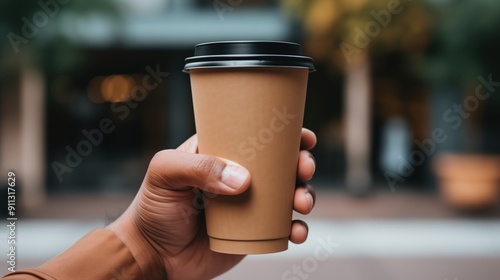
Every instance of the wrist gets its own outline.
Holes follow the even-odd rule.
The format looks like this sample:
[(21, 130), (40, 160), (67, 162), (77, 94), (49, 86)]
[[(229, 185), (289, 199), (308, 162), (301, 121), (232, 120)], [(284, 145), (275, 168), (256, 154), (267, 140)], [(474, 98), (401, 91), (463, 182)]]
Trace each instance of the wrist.
[(107, 228), (111, 231), (123, 242), (135, 259), (142, 272), (144, 279), (167, 279), (167, 275), (164, 263), (161, 257), (157, 252), (148, 239), (141, 231), (137, 221), (132, 217), (134, 216), (128, 214), (127, 211), (117, 220), (108, 226)]

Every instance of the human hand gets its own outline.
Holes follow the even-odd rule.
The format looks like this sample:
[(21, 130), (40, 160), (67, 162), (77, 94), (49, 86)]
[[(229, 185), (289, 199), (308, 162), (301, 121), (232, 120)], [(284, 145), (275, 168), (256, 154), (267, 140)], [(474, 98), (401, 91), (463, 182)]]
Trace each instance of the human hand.
[[(165, 271), (168, 279), (210, 279), (227, 271), (241, 261), (245, 256), (218, 253), (210, 250), (203, 215), (197, 215), (200, 213), (192, 201), (196, 201), (197, 189), (204, 191), (214, 191), (222, 195), (235, 195), (243, 192), (250, 186), (251, 176), (247, 170), (234, 162), (210, 155), (197, 154), (197, 138), (195, 134), (175, 150), (164, 150), (157, 153), (151, 161), (147, 173), (137, 196), (123, 215), (108, 227), (125, 243), (143, 270), (148, 269), (160, 268)], [(315, 172), (315, 164), (312, 155), (308, 152), (316, 143), (316, 135), (311, 131), (303, 128), (301, 138), (301, 151), (299, 157), (297, 173), (298, 181), (309, 181)], [(296, 188), (294, 199), (294, 210), (302, 214), (309, 214), (313, 209), (315, 198), (314, 188), (304, 183)], [(297, 244), (303, 243), (307, 238), (308, 230), (306, 222), (297, 220), (292, 222), (290, 241)], [(183, 210), (193, 214), (187, 216), (180, 211)]]

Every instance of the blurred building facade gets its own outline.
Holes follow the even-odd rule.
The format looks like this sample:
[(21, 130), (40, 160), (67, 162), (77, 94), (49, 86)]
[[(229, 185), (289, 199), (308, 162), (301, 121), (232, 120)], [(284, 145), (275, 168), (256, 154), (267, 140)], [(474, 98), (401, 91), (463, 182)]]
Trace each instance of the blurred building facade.
[[(282, 40), (303, 43), (306, 54), (315, 58), (318, 71), (310, 76), (304, 125), (318, 133), (319, 141), (313, 152), (318, 162), (317, 179), (320, 185), (351, 185), (363, 189), (379, 186), (386, 192), (394, 188), (391, 183), (415, 189), (432, 189), (431, 162), (437, 151), (455, 149), (463, 137), (494, 154), (499, 148), (494, 139), (498, 139), (497, 103), (482, 104), (461, 129), (447, 131), (448, 140), (438, 144), (428, 156), (425, 151), (434, 129), (449, 126), (441, 115), (456, 104), (462, 104), (480, 82), (470, 82), (462, 87), (434, 84), (414, 69), (426, 57), (438, 53), (446, 44), (435, 39), (441, 32), (433, 20), (431, 11), (422, 6), (389, 6), (389, 1), (270, 1), (260, 0), (208, 1), (194, 0), (146, 1), (118, 0), (114, 1), (90, 1), (86, 4), (55, 2), (53, 6), (28, 5), (24, 8), (11, 3), (7, 8), (19, 7), (11, 17), (12, 25), (0, 23), (1, 29), (7, 34), (2, 40), (3, 73), (1, 82), (1, 116), (0, 136), (2, 177), (9, 170), (21, 170), (28, 199), (42, 199), (46, 193), (135, 191), (140, 184), (150, 159), (157, 150), (175, 147), (195, 132), (188, 75), (182, 73), (184, 59), (192, 54), (195, 44), (208, 41), (225, 40)], [(371, 43), (361, 48), (364, 59), (353, 63), (347, 62), (342, 43), (354, 45), (364, 37), (369, 38)], [(380, 30), (370, 35), (360, 29), (372, 23), (378, 24)], [(8, 34), (15, 33), (21, 36), (25, 31), (34, 33), (25, 42)], [(477, 71), (475, 75), (485, 78), (497, 72)], [(37, 17), (41, 12), (47, 14), (47, 23)], [(479, 138), (475, 132), (478, 127), (486, 127)], [(291, 12), (290, 6), (299, 6), (299, 13)], [(434, 78), (444, 71), (430, 72)]]
[[(278, 1), (217, 1), (211, 2), (190, 0), (162, 1), (143, 1), (118, 1), (115, 11), (97, 9), (82, 13), (63, 5), (47, 7), (55, 14), (47, 25), (40, 29), (35, 38), (36, 50), (32, 50), (22, 44), (12, 46), (12, 42), (4, 42), (3, 55), (17, 63), (25, 51), (26, 60), (32, 60), (27, 67), (22, 66), (7, 69), (13, 73), (2, 80), (2, 124), (1, 128), (2, 174), (9, 170), (20, 170), (28, 200), (34, 203), (48, 193), (126, 191), (135, 191), (139, 186), (150, 159), (158, 150), (176, 147), (195, 132), (188, 74), (182, 73), (185, 58), (192, 55), (195, 45), (202, 42), (220, 40), (271, 40), (298, 41), (293, 19), (281, 12)], [(43, 6), (26, 9), (26, 18), (36, 27), (36, 13), (46, 12)], [(38, 64), (31, 54), (45, 56), (43, 62)], [(19, 56), (14, 52), (18, 46), (20, 52)], [(57, 47), (59, 43), (66, 47)]]

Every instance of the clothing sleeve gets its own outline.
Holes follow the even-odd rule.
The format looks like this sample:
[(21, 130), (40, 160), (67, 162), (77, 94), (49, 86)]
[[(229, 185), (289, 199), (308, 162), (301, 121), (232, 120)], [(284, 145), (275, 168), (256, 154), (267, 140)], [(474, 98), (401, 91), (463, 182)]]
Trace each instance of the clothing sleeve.
[(57, 280), (81, 280), (85, 279), (100, 280), (127, 279), (125, 280), (146, 279), (157, 279), (158, 272), (150, 271), (142, 271), (139, 265), (132, 254), (126, 246), (112, 231), (105, 229), (97, 229), (88, 234), (67, 250), (53, 259), (42, 265), (36, 268), (21, 270), (7, 275), (1, 279), (12, 280), (32, 280), (36, 279)]

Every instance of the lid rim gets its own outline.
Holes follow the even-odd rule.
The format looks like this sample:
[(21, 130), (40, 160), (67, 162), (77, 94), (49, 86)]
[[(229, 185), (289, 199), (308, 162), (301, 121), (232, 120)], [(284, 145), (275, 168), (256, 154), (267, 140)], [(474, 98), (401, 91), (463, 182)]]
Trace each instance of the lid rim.
[(226, 55), (211, 55), (193, 56), (186, 58), (185, 61), (202, 60), (207, 60), (220, 58), (223, 59), (228, 58), (228, 60), (232, 58), (232, 59), (237, 60), (244, 60), (248, 58), (261, 58), (259, 57), (266, 58), (283, 58), (296, 59), (311, 60), (312, 62), (312, 58), (307, 56), (298, 55), (274, 54), (228, 54)]
[[(252, 64), (248, 63), (242, 63), (238, 64), (238, 63), (233, 64), (221, 63), (217, 61), (213, 61), (211, 62), (192, 63), (194, 64), (186, 67), (182, 71), (185, 73), (190, 73), (188, 72), (193, 69), (197, 69), (228, 68), (260, 68), (258, 67), (267, 68), (300, 68), (307, 69), (311, 73), (316, 71), (313, 65), (305, 64), (306, 63), (298, 64), (282, 64), (274, 63), (270, 61), (266, 64), (263, 64), (260, 60), (256, 63)], [(244, 61), (247, 62), (249, 61)]]
[(270, 66), (287, 67), (307, 67), (311, 72), (315, 71), (312, 57), (302, 56), (302, 49), (300, 44), (281, 41), (249, 41), (219, 41), (202, 43), (195, 45), (195, 55), (185, 59), (185, 64), (183, 72), (189, 72), (189, 69), (207, 67), (258, 67), (259, 65), (267, 67)]

